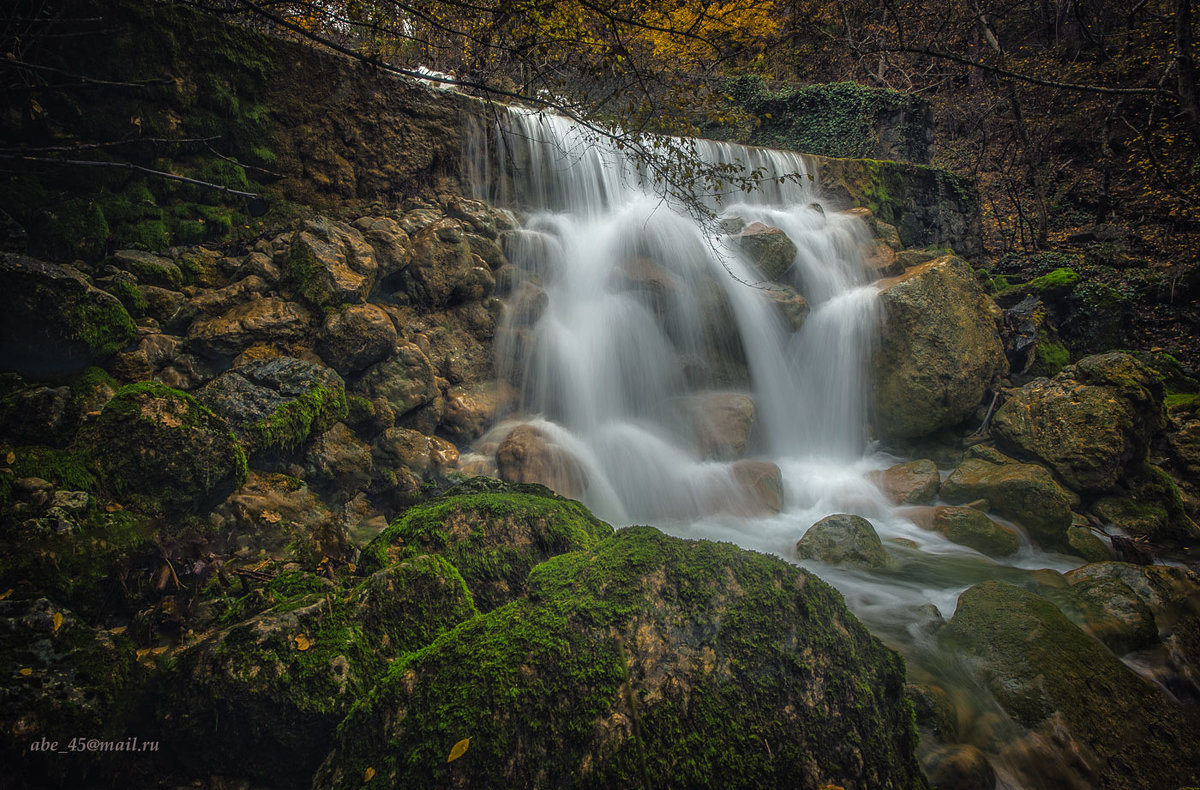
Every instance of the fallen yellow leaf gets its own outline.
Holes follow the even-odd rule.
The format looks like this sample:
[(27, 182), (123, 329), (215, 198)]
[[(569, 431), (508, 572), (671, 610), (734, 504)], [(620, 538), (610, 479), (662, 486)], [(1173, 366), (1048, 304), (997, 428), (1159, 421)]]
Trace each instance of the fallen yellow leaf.
[(6, 464), (11, 466), (14, 462), (15, 464), (16, 457), (14, 452), (11, 451), (6, 454), (5, 458)]
[(25, 677), (29, 677), (33, 671), (31, 668), (23, 668), (19, 670), (19, 674)]
[(272, 511), (263, 511), (260, 516), (262, 520), (268, 523), (278, 523), (282, 517), (279, 513)]
[(470, 741), (470, 737), (457, 742), (452, 748), (447, 759), (447, 762), (451, 762), (461, 757), (466, 752), (469, 747)]
[(305, 634), (301, 634), (294, 637), (294, 639), (296, 646), (299, 651), (307, 651), (312, 644)]
[(0, 600), (4, 600), (8, 598), (14, 591), (13, 587), (6, 591), (0, 595)]
[(55, 612), (52, 619), (53, 625), (53, 632), (56, 633), (61, 627), (63, 623), (63, 616), (61, 612)]
[(375, 774), (375, 770), (373, 767), (369, 767), (364, 771), (363, 778), (363, 782), (367, 783), (371, 781)]
[(123, 510), (123, 508), (120, 504), (116, 503), (111, 503), (106, 506), (105, 510), (110, 513), (117, 512)]

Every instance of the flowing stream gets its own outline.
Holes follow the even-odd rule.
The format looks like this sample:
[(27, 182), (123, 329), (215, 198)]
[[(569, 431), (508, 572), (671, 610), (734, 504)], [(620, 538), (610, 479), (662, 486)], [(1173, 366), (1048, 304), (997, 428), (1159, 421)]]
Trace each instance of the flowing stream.
[[(517, 422), (530, 425), (572, 465), (576, 496), (614, 526), (648, 522), (680, 537), (719, 539), (795, 561), (795, 543), (814, 522), (833, 513), (851, 513), (869, 519), (897, 562), (888, 570), (864, 571), (802, 563), (841, 591), (850, 607), (878, 636), (907, 657), (911, 676), (952, 687), (962, 709), (1002, 719), (957, 657), (938, 651), (930, 627), (953, 614), (959, 593), (985, 578), (1018, 581), (1037, 568), (1068, 570), (1080, 561), (1038, 550), (1028, 543), (1002, 564), (917, 526), (870, 482), (869, 474), (902, 460), (873, 450), (867, 439), (869, 364), (878, 326), (876, 291), (863, 264), (870, 236), (864, 223), (824, 202), (815, 162), (799, 154), (695, 140), (696, 153), (708, 163), (742, 162), (746, 173), (758, 170), (772, 177), (761, 190), (700, 198), (720, 219), (702, 223), (691, 208), (656, 192), (630, 157), (563, 118), (514, 110), (475, 141), (477, 196), (523, 212), (523, 226), (505, 241), (511, 265), (509, 305), (532, 300), (538, 309), (510, 309), (496, 348), (500, 378), (515, 391), (513, 413), (482, 441), (498, 442)], [(737, 230), (754, 222), (781, 229), (796, 245), (794, 261), (774, 285), (767, 283), (737, 243)], [(1039, 786), (1013, 755), (991, 733), (978, 745), (990, 751), (1004, 787)], [(748, 446), (730, 448), (713, 439), (711, 425), (734, 425), (752, 401), (753, 425)], [(809, 313), (800, 325), (797, 294), (806, 300)], [(770, 464), (778, 466), (782, 491), (775, 489)], [(769, 501), (782, 493), (782, 507), (774, 513)]]

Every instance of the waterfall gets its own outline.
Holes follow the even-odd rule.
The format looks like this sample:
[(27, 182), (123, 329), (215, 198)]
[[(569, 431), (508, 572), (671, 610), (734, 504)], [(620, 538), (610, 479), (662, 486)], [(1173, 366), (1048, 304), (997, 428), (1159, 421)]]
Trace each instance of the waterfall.
[[(527, 310), (510, 309), (500, 332), (496, 361), (502, 378), (517, 390), (514, 418), (536, 427), (545, 439), (568, 452), (584, 473), (580, 499), (613, 523), (691, 521), (720, 511), (759, 511), (770, 469), (706, 447), (705, 411), (752, 401), (753, 423), (749, 445), (736, 454), (759, 463), (802, 458), (841, 465), (859, 460), (866, 445), (865, 369), (875, 331), (875, 298), (864, 271), (862, 251), (869, 237), (862, 222), (823, 205), (813, 161), (799, 154), (699, 140), (689, 142), (703, 164), (739, 166), (744, 174), (763, 176), (761, 190), (698, 196), (720, 221), (702, 222), (694, 208), (659, 192), (632, 156), (565, 118), (511, 110), (486, 140), (473, 140), (478, 197), (525, 211), (523, 227), (505, 240), (506, 254), (516, 270), (509, 278), (545, 304), (532, 323)], [(757, 222), (783, 231), (796, 245), (796, 255), (774, 281), (768, 281), (736, 243), (736, 229)], [(806, 301), (809, 315), (798, 329), (787, 317)], [(750, 400), (729, 401), (732, 392)]]

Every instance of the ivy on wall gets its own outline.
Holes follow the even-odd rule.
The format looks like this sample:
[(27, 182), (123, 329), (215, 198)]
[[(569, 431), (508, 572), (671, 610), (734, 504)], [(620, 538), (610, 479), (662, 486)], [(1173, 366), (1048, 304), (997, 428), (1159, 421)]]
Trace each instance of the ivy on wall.
[[(721, 89), (740, 112), (736, 121), (707, 129), (706, 134), (756, 145), (783, 148), (832, 157), (859, 158), (892, 158), (919, 162), (928, 159), (923, 119), (928, 111), (924, 101), (910, 94), (848, 82), (801, 86), (789, 85), (773, 88), (758, 76), (743, 76), (727, 80)], [(879, 132), (886, 128), (894, 130), (890, 135), (891, 156), (881, 157)]]

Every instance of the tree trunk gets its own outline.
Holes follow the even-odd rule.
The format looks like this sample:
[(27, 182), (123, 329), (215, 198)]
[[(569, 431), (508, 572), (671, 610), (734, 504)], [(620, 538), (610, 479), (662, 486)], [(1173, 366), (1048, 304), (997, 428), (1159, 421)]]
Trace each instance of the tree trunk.
[(1195, 141), (1200, 142), (1200, 93), (1198, 93), (1198, 80), (1196, 63), (1193, 56), (1194, 40), (1192, 25), (1191, 0), (1176, 0), (1175, 17), (1175, 38), (1177, 69), (1177, 86), (1181, 108), (1188, 120), (1190, 130)]

